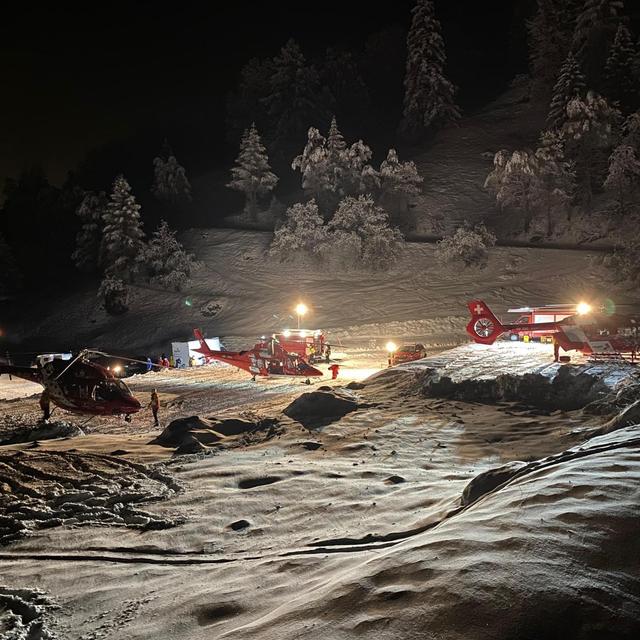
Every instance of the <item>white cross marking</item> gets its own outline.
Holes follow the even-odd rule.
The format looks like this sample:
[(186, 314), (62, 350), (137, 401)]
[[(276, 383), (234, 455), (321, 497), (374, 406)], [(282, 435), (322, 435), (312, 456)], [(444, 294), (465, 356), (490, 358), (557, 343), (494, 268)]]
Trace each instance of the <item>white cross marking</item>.
[(475, 306), (474, 310), (477, 315), (481, 315), (484, 311), (483, 307), (479, 304)]

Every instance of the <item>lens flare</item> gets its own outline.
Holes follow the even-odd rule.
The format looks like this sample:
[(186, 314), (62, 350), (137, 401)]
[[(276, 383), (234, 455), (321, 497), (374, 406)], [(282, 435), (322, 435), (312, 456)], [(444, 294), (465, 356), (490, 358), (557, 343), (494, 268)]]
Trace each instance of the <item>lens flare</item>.
[(576, 306), (576, 310), (579, 315), (585, 315), (591, 312), (592, 309), (590, 304), (589, 304), (585, 302), (581, 302)]
[(397, 351), (398, 347), (397, 346), (393, 341), (388, 341), (385, 347), (387, 351), (387, 352), (392, 353), (396, 351)]

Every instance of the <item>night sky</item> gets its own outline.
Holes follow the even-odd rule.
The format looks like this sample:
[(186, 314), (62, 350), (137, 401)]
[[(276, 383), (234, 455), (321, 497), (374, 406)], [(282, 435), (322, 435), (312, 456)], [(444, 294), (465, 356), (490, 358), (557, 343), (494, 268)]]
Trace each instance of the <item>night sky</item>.
[[(224, 97), (232, 89), (243, 64), (253, 56), (273, 56), (289, 37), (296, 37), (308, 59), (322, 52), (327, 45), (340, 44), (360, 50), (369, 34), (394, 25), (408, 27), (412, 0), (380, 4), (365, 0), (343, 2), (304, 3), (283, 1), (271, 3), (230, 3), (222, 7), (212, 2), (183, 2), (168, 8), (158, 2), (62, 3), (5, 7), (0, 25), (3, 95), (0, 105), (0, 178), (15, 175), (26, 165), (41, 164), (56, 184), (94, 147), (145, 133), (162, 138), (167, 134), (181, 158), (209, 155), (214, 167), (224, 145)], [(534, 5), (533, 0), (441, 1), (435, 3), (443, 25), (451, 78), (461, 87), (459, 102), (469, 111), (497, 94), (515, 73), (527, 71), (524, 18)]]

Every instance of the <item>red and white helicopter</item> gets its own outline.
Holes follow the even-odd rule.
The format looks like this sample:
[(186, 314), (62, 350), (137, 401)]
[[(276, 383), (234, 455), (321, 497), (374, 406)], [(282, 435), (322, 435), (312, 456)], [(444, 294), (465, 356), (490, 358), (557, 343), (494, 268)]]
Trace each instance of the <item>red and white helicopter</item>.
[(590, 306), (585, 304), (578, 305), (578, 310), (576, 314), (554, 322), (502, 324), (482, 300), (473, 300), (467, 304), (472, 318), (465, 329), (475, 342), (488, 345), (492, 344), (503, 334), (509, 332), (542, 331), (551, 333), (556, 344), (566, 351), (576, 350), (593, 357), (617, 357), (628, 358), (634, 363), (640, 353), (640, 316), (598, 313), (592, 312)]
[(90, 354), (105, 356), (102, 352), (83, 350), (72, 360), (70, 354), (49, 354), (37, 356), (36, 365), (31, 367), (0, 363), (0, 374), (8, 374), (40, 384), (48, 391), (51, 401), (60, 408), (75, 414), (112, 416), (123, 415), (127, 421), (131, 421), (131, 415), (141, 410), (141, 405), (123, 381), (117, 378), (111, 370), (89, 359)]
[(255, 344), (252, 349), (240, 351), (220, 351), (212, 350), (207, 344), (200, 330), (194, 328), (194, 335), (200, 344), (200, 349), (194, 349), (205, 357), (206, 363), (215, 360), (232, 365), (251, 374), (253, 381), (258, 376), (266, 377), (273, 376), (283, 376), (304, 377), (309, 384), (311, 377), (319, 377), (323, 375), (321, 371), (311, 365), (301, 355), (287, 352), (274, 337)]

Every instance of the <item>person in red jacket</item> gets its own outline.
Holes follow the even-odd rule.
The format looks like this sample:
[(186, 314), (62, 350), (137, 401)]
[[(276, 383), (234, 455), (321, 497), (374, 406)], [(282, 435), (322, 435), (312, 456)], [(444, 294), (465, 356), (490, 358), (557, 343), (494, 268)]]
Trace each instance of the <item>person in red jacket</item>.
[(333, 380), (337, 379), (339, 371), (339, 365), (335, 363), (328, 367), (328, 370), (330, 370), (332, 374), (332, 380)]

